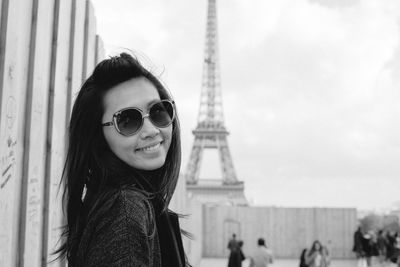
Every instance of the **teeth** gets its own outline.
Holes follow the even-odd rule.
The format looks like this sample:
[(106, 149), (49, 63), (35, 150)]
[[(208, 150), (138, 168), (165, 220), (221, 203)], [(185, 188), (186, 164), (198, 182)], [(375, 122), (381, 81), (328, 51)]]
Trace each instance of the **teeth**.
[(139, 151), (152, 151), (157, 149), (158, 147), (159, 149), (160, 143), (158, 143), (152, 146), (144, 147), (139, 149)]

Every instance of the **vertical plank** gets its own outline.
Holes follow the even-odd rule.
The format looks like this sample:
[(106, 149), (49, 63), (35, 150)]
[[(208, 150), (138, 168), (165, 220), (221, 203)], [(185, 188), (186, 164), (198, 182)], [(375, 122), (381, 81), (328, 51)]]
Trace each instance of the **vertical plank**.
[(82, 81), (83, 84), (84, 82), (87, 71), (88, 49), (88, 45), (89, 33), (88, 35), (89, 27), (89, 3), (91, 3), (87, 0), (85, 0), (85, 11), (83, 25), (83, 52), (82, 59), (83, 57), (82, 73), (81, 77)]
[(42, 264), (49, 262), (48, 266), (60, 266), (60, 262), (54, 261), (55, 257), (51, 255), (57, 248), (57, 243), (61, 235), (63, 222), (61, 191), (59, 191), (59, 185), (62, 172), (65, 155), (66, 123), (67, 103), (68, 81), (68, 62), (70, 47), (70, 38), (71, 18), (72, 2), (68, 0), (57, 0), (55, 7), (55, 16), (53, 30), (52, 53), (51, 66), (49, 104), (47, 136), (48, 141), (46, 164), (46, 180), (48, 185), (47, 192), (49, 201), (47, 205), (48, 214), (45, 218), (47, 225), (46, 233), (43, 237), (43, 243), (47, 245), (43, 249)]
[(74, 0), (75, 4), (73, 12), (74, 21), (73, 38), (73, 46), (72, 65), (71, 88), (72, 94), (71, 109), (78, 92), (82, 84), (82, 77), (84, 61), (84, 42), (85, 24), (86, 4), (85, 0)]
[(210, 213), (210, 207), (206, 205), (203, 206), (204, 208), (205, 222), (205, 226), (204, 233), (205, 237), (203, 240), (203, 255), (201, 256), (207, 257), (210, 253), (209, 249), (211, 244), (212, 244), (211, 236), (213, 236), (213, 227), (210, 221), (211, 218)]
[(32, 19), (30, 66), (27, 89), (29, 93), (27, 95), (26, 122), (24, 146), (24, 179), (27, 179), (26, 196), (25, 241), (23, 266), (41, 266), (42, 258), (42, 240), (44, 200), (45, 191), (44, 190), (45, 179), (46, 145), (47, 120), (50, 71), (54, 9), (55, 0), (35, 0)]
[(1, 118), (3, 91), (2, 84), (3, 86), (4, 70), (5, 47), (6, 36), (7, 30), (8, 8), (8, 1), (10, 0), (1, 0), (0, 3), (0, 118)]
[(105, 53), (104, 44), (101, 37), (98, 35), (96, 35), (96, 48), (95, 61), (95, 65), (96, 65), (105, 58)]
[(53, 129), (54, 103), (54, 83), (55, 61), (55, 55), (57, 51), (57, 33), (59, 14), (59, 0), (54, 0), (54, 5), (52, 23), (51, 48), (50, 64), (49, 69), (49, 83), (47, 105), (48, 112), (47, 113), (46, 141), (45, 154), (44, 178), (43, 193), (43, 212), (42, 235), (42, 246), (41, 265), (46, 267), (48, 260), (48, 245), (49, 223), (49, 217), (50, 209), (49, 211), (50, 201), (50, 190), (51, 186), (50, 177), (50, 168), (52, 160), (52, 155), (51, 150), (53, 145), (51, 136)]
[(24, 118), (26, 87), (28, 76), (28, 67), (30, 36), (31, 28), (32, 0), (28, 1), (16, 0), (12, 1), (2, 0), (1, 47), (2, 57), (1, 61), (3, 65), (1, 69), (1, 91), (0, 146), (1, 166), (0, 189), (0, 245), (2, 249), (0, 251), (0, 266), (18, 266), (21, 255), (19, 235), (20, 212), (21, 196), (23, 156)]
[(84, 46), (84, 60), (83, 64), (82, 83), (89, 76), (90, 76), (93, 70), (95, 65), (96, 47), (96, 22), (94, 10), (92, 3), (88, 0), (86, 0), (85, 26), (84, 33), (85, 31)]

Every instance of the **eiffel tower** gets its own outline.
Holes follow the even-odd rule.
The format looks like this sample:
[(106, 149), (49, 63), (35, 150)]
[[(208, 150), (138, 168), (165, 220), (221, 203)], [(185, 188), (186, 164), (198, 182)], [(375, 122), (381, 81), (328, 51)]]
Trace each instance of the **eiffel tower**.
[[(193, 130), (194, 140), (186, 172), (186, 188), (189, 196), (197, 199), (203, 202), (220, 203), (239, 205), (247, 205), (247, 201), (244, 195), (244, 185), (242, 181), (238, 181), (232, 160), (227, 140), (228, 132), (225, 126), (223, 114), (222, 97), (220, 85), (218, 52), (217, 19), (217, 11), (216, 0), (208, 0), (207, 24), (203, 70), (202, 86), (197, 127)], [(203, 153), (205, 149), (218, 149), (222, 175), (221, 179), (201, 179), (199, 176)]]

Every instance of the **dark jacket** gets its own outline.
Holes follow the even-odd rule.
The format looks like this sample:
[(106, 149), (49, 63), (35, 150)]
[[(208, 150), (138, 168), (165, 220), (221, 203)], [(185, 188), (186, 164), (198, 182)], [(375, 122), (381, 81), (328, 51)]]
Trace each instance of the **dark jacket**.
[(185, 258), (182, 243), (178, 219), (177, 215), (173, 213), (164, 213), (157, 216), (152, 204), (144, 194), (132, 189), (113, 189), (100, 196), (87, 201), (90, 210), (79, 244), (76, 262), (76, 266), (94, 267), (133, 266), (185, 266)]

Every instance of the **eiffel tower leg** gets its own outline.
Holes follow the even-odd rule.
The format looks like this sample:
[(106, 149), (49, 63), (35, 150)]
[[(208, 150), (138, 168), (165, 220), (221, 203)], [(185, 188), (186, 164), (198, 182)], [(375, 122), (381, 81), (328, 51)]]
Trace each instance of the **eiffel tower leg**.
[(202, 139), (196, 136), (191, 152), (187, 169), (186, 178), (187, 185), (188, 184), (197, 184), (197, 183), (199, 176), (199, 171), (203, 152), (202, 143)]
[(237, 183), (237, 179), (232, 160), (228, 145), (226, 138), (226, 136), (222, 136), (224, 137), (219, 137), (219, 141), (218, 139), (219, 144), (219, 148), (221, 164), (222, 169), (223, 181), (224, 184), (233, 184)]

